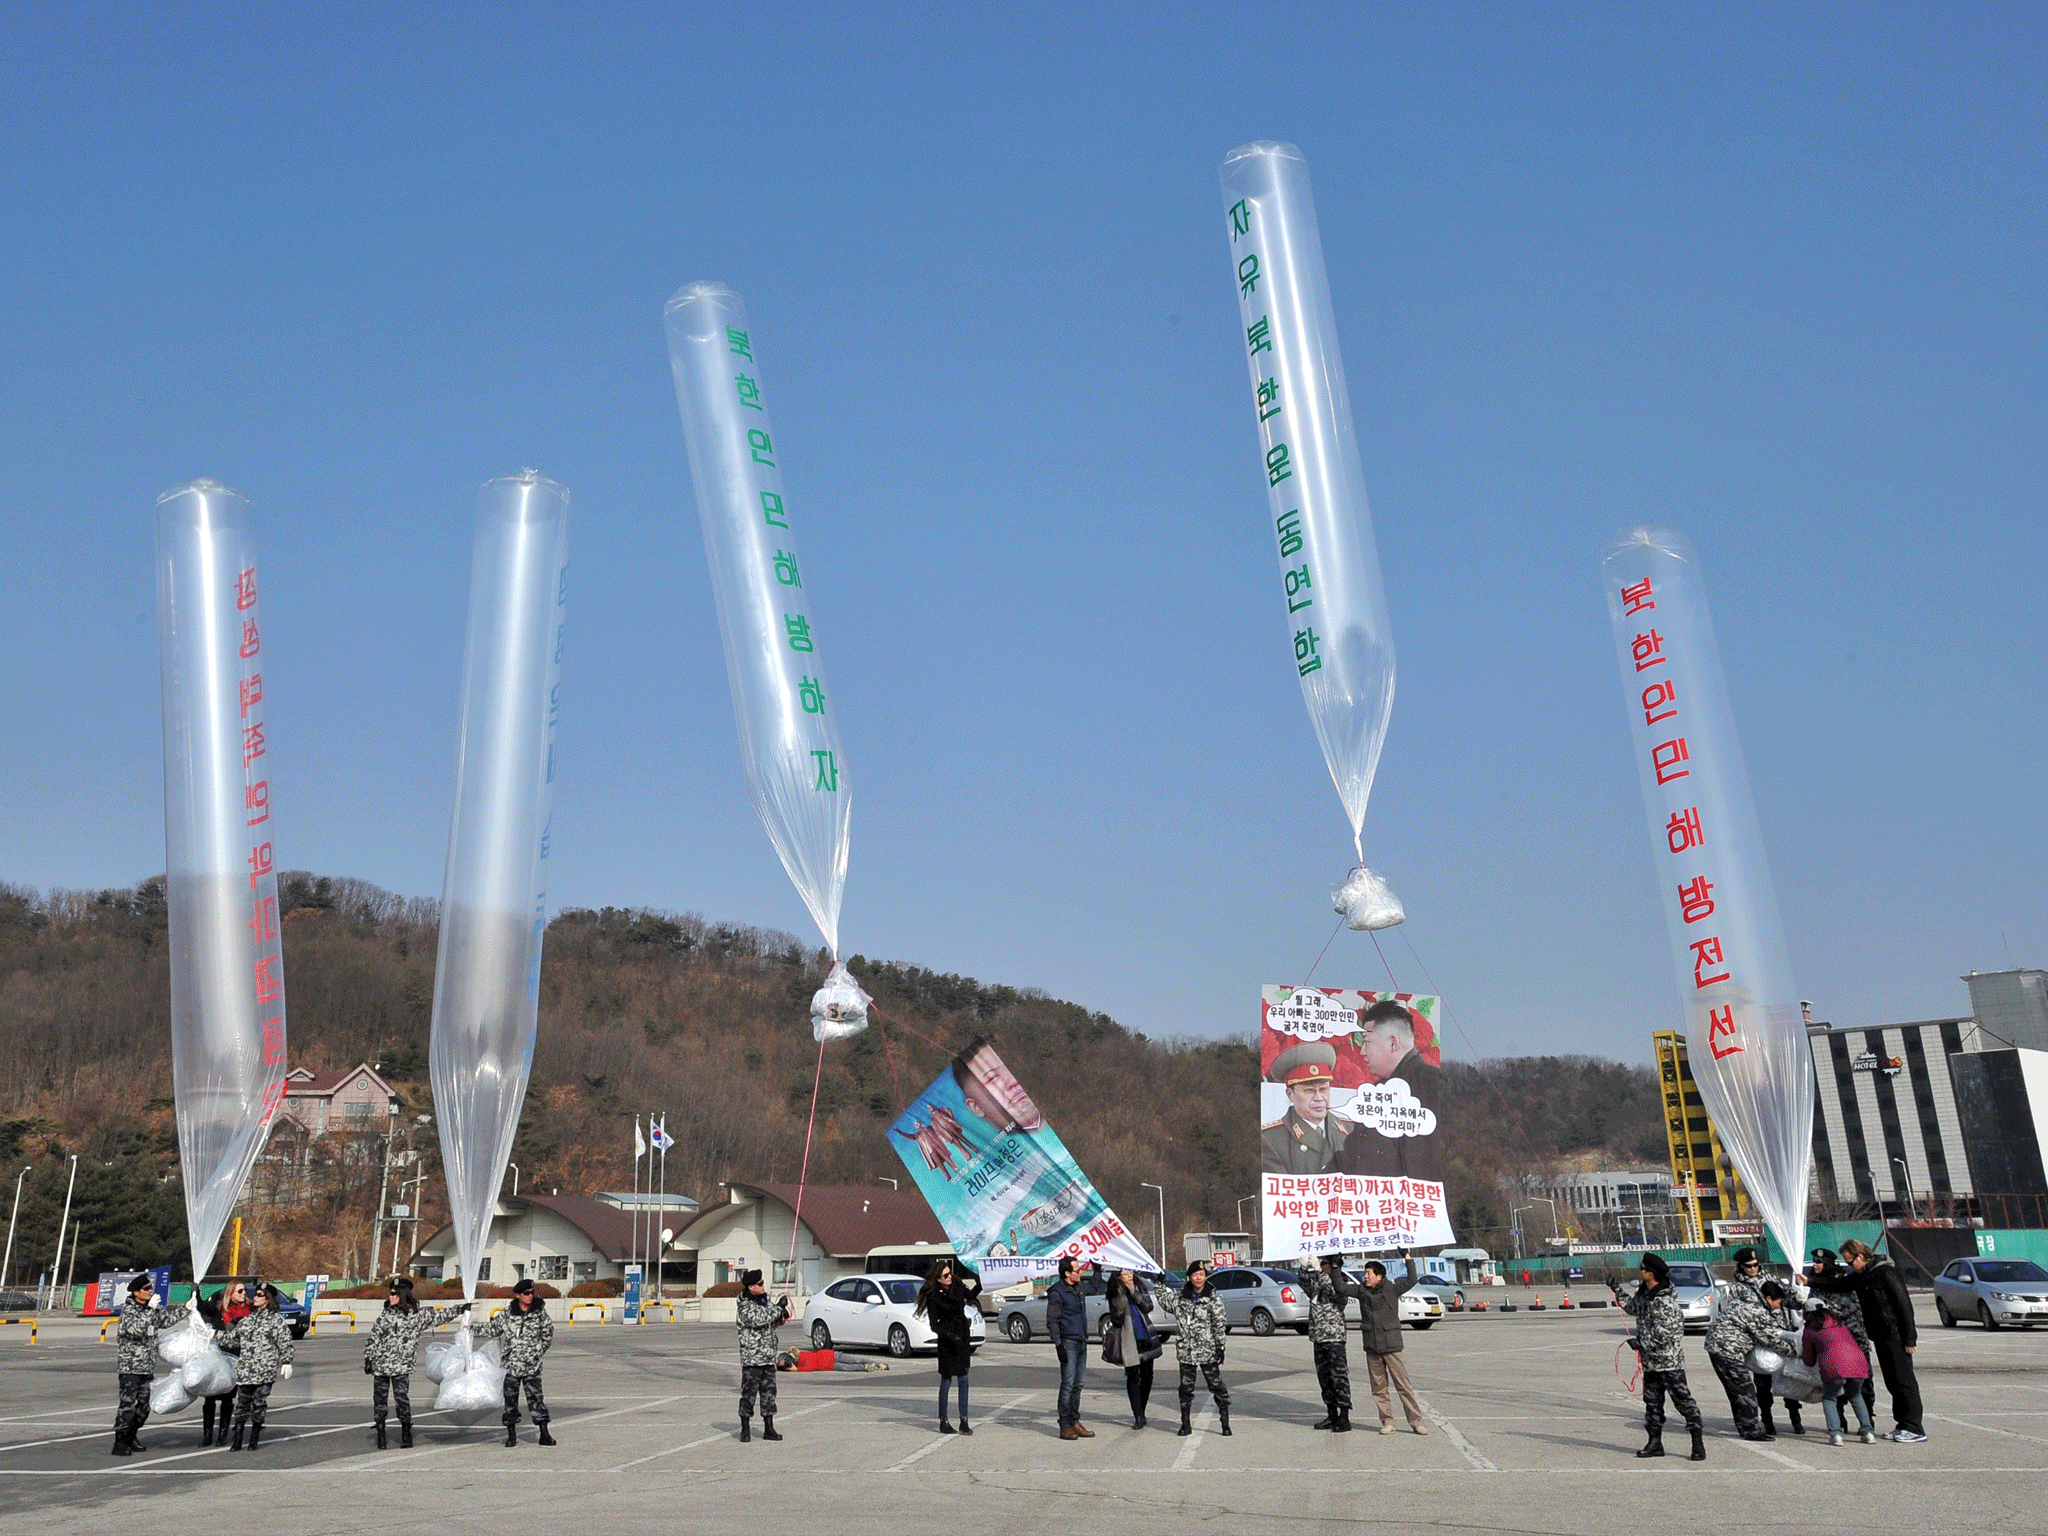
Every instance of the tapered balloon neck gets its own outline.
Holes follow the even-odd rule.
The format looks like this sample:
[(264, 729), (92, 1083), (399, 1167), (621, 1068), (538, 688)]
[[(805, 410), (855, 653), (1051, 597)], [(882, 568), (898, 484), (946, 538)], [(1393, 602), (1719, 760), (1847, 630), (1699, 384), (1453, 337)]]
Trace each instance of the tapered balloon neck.
[(1664, 554), (1697, 566), (1697, 553), (1684, 535), (1672, 529), (1644, 525), (1622, 530), (1616, 534), (1603, 553), (1603, 564), (1620, 556), (1644, 553)]

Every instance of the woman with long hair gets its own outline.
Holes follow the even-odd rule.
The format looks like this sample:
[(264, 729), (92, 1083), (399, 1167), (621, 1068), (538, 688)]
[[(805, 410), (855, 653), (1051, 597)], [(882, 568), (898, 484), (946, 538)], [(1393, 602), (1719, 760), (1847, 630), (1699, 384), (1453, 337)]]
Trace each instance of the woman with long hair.
[(967, 1309), (975, 1304), (982, 1287), (977, 1274), (950, 1256), (939, 1261), (919, 1291), (913, 1314), (929, 1317), (937, 1342), (939, 1378), (938, 1404), (941, 1434), (957, 1432), (948, 1418), (949, 1393), (956, 1378), (958, 1382), (960, 1422), (957, 1433), (970, 1436), (968, 1376), (973, 1357)]
[(1155, 1305), (1149, 1286), (1128, 1268), (1113, 1273), (1106, 1287), (1109, 1326), (1102, 1337), (1104, 1363), (1123, 1366), (1135, 1429), (1146, 1428), (1146, 1410), (1153, 1384), (1154, 1364), (1165, 1348), (1161, 1336), (1151, 1320)]

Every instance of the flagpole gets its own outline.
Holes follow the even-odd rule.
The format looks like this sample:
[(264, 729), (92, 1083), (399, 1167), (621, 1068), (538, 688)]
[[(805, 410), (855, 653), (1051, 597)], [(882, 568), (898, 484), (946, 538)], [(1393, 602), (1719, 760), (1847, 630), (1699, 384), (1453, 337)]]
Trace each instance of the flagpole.
[(632, 1163), (633, 1182), (632, 1199), (630, 1205), (630, 1235), (627, 1263), (631, 1263), (637, 1250), (638, 1236), (640, 1155), (637, 1150), (640, 1140), (638, 1113), (636, 1111), (633, 1132), (635, 1151)]
[(665, 1111), (662, 1117), (660, 1145), (660, 1193), (658, 1197), (656, 1223), (656, 1244), (657, 1300), (662, 1300), (661, 1283), (661, 1265), (665, 1242), (661, 1235), (665, 1230), (665, 1162), (668, 1139), (665, 1127)]

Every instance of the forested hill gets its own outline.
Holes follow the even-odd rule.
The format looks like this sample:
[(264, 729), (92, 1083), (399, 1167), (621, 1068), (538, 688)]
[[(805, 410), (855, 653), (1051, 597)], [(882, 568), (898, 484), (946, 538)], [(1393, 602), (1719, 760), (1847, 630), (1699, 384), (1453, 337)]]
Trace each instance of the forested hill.
[[(547, 930), (534, 1076), (514, 1153), (524, 1188), (580, 1194), (631, 1186), (633, 1114), (664, 1111), (677, 1147), (668, 1155), (668, 1188), (704, 1197), (723, 1180), (794, 1181), (818, 1057), (807, 1014), (827, 958), (789, 935), (679, 915), (610, 909), (564, 911)], [(891, 1020), (825, 1052), (810, 1178), (859, 1184), (904, 1172), (885, 1132), (901, 1106), (976, 1034), (992, 1039), (1113, 1206), (1151, 1237), (1149, 1180), (1166, 1185), (1168, 1233), (1236, 1227), (1239, 1199), (1258, 1189), (1257, 1056), (1250, 1039), (1153, 1040), (1073, 1003), (903, 963), (848, 962)], [(171, 1096), (166, 903), (160, 878), (127, 890), (47, 894), (0, 886), (0, 1156), (37, 1164), (22, 1198), (22, 1254), (53, 1252), (67, 1154), (80, 1152), (81, 1275), (169, 1249), (182, 1229)], [(362, 882), (292, 873), (280, 881), (292, 1063), (321, 1070), (373, 1062), (419, 1112), (431, 1110), (426, 1068), (437, 929), (433, 903), (395, 897)], [(1543, 1162), (1580, 1167), (1662, 1158), (1655, 1083), (1648, 1069), (1572, 1056), (1487, 1062), (1486, 1075), (1447, 1058), (1443, 1119), (1452, 1201), (1462, 1239), (1499, 1247), (1499, 1179)], [(258, 1180), (245, 1206), (259, 1261), (277, 1270), (360, 1274), (367, 1263), (381, 1161), (327, 1137), (308, 1175)], [(445, 1212), (434, 1138), (422, 1135), (426, 1220)]]

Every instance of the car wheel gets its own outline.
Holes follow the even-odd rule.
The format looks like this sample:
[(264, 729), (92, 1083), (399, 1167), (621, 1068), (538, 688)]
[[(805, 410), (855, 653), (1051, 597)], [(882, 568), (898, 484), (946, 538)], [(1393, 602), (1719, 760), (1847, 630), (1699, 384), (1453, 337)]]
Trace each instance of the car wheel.
[(1029, 1342), (1032, 1333), (1028, 1319), (1023, 1314), (1012, 1314), (1006, 1326), (1006, 1331), (1010, 1341), (1021, 1344)]
[(910, 1356), (911, 1348), (909, 1336), (905, 1327), (900, 1324), (893, 1324), (888, 1335), (888, 1348), (891, 1355), (899, 1359)]
[(1251, 1313), (1250, 1324), (1253, 1335), (1260, 1337), (1270, 1337), (1276, 1330), (1273, 1316), (1263, 1308), (1255, 1308)]
[(2002, 1326), (1994, 1317), (1991, 1310), (1986, 1302), (1980, 1300), (1977, 1309), (1980, 1321), (1987, 1331), (1997, 1331)]
[(828, 1325), (822, 1320), (815, 1320), (812, 1326), (810, 1336), (813, 1349), (824, 1350), (832, 1348), (832, 1338)]
[(1949, 1310), (1944, 1300), (1937, 1297), (1935, 1307), (1941, 1325), (1946, 1328), (1953, 1328), (1957, 1326), (1957, 1320)]
[(1412, 1321), (1409, 1326), (1418, 1331), (1425, 1331), (1433, 1326), (1435, 1321), (1434, 1319)]

